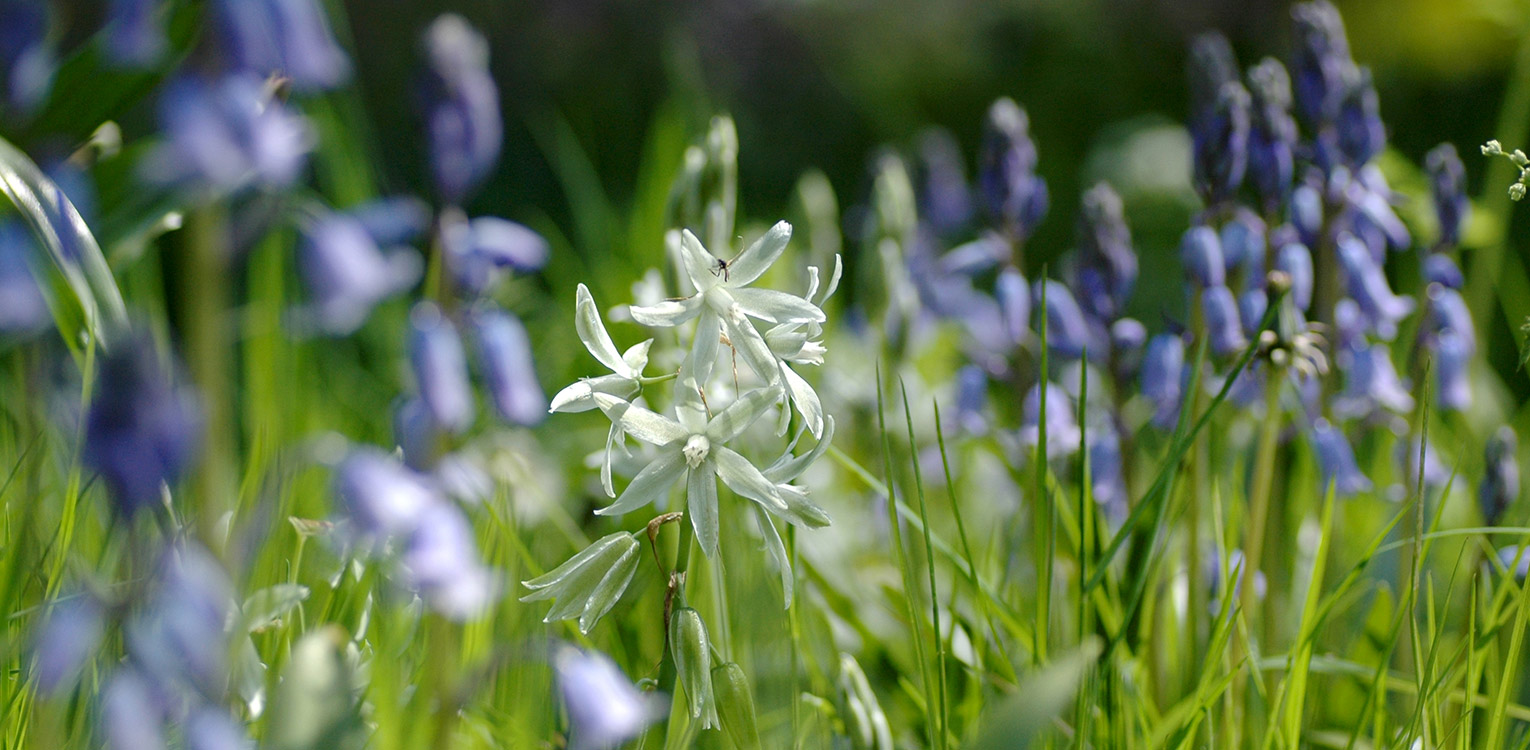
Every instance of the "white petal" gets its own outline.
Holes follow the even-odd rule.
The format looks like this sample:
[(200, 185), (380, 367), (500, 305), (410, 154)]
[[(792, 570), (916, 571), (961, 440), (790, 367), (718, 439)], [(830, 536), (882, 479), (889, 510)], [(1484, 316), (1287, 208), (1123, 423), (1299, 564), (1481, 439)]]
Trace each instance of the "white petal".
[(722, 282), (723, 267), (721, 261), (709, 252), (689, 229), (682, 231), (681, 240), (681, 255), (687, 275), (699, 291), (704, 291)]
[(771, 466), (762, 472), (767, 478), (776, 483), (790, 482), (798, 477), (824, 454), (831, 445), (835, 430), (835, 420), (831, 417), (825, 417), (825, 429), (816, 446), (809, 453), (793, 457), (789, 452), (785, 454)]
[(788, 508), (784, 511), (772, 511), (786, 521), (795, 525), (813, 528), (821, 528), (831, 524), (832, 520), (828, 513), (811, 502), (803, 488), (788, 484), (777, 484), (776, 490)]
[(649, 357), (649, 351), (654, 339), (648, 339), (629, 348), (621, 357), (629, 369), (629, 375), (640, 378), (642, 371), (646, 368)]
[(596, 408), (594, 394), (599, 392), (623, 398), (634, 395), (638, 389), (638, 384), (631, 378), (616, 373), (592, 378), (582, 379), (566, 387), (554, 396), (550, 404), (549, 412), (576, 413), (590, 410)]
[(627, 588), (637, 569), (637, 562), (640, 546), (635, 544), (629, 547), (612, 565), (590, 594), (578, 621), (579, 630), (585, 634), (617, 603)]
[(704, 306), (698, 318), (693, 345), (687, 358), (682, 365), (680, 379), (685, 387), (698, 391), (704, 388), (709, 381), (716, 361), (722, 333), (719, 315), (710, 307)]
[(600, 317), (599, 312), (587, 287), (581, 283), (576, 288), (576, 330), (579, 337), (591, 355), (614, 373), (622, 373), (624, 364)]
[(634, 405), (620, 398), (607, 394), (598, 392), (592, 395), (596, 403), (612, 422), (620, 425), (623, 431), (644, 442), (662, 446), (680, 439), (690, 434), (677, 422), (641, 406)]
[(653, 502), (678, 480), (685, 467), (685, 461), (679, 449), (664, 451), (638, 474), (616, 500), (610, 505), (595, 511), (597, 515), (617, 515), (632, 511)]
[(716, 556), (719, 537), (718, 500), (716, 487), (717, 475), (714, 462), (707, 460), (687, 474), (687, 513), (690, 517), (698, 541), (704, 554), (710, 559)]
[(788, 506), (779, 494), (775, 484), (771, 482), (756, 468), (738, 453), (724, 446), (714, 445), (711, 450), (717, 466), (717, 474), (730, 489), (739, 494), (757, 502), (771, 510), (778, 512), (789, 511)]
[(712, 418), (706, 428), (707, 437), (715, 443), (726, 443), (739, 435), (750, 425), (762, 417), (769, 408), (779, 399), (780, 393), (778, 388), (771, 387), (754, 389), (738, 398), (725, 409)]
[(537, 592), (523, 597), (520, 601), (529, 601), (546, 598), (553, 595), (545, 590), (564, 580), (571, 574), (584, 566), (622, 540), (622, 537), (631, 537), (628, 532), (615, 532), (593, 543), (550, 572), (536, 578), (522, 582), (523, 586)]
[(761, 335), (736, 306), (723, 319), (724, 329), (734, 350), (742, 357), (747, 365), (766, 383), (773, 384), (778, 381), (780, 366)]
[(776, 290), (756, 288), (731, 289), (732, 295), (740, 308), (748, 315), (773, 323), (820, 323), (826, 320), (824, 313), (820, 309), (801, 297)]
[(820, 299), (815, 301), (820, 307), (834, 295), (841, 281), (843, 268), (841, 256), (837, 253), (835, 256), (835, 265), (829, 283)]
[(664, 300), (649, 306), (633, 306), (629, 308), (633, 320), (643, 325), (655, 327), (672, 327), (690, 320), (698, 314), (701, 304), (699, 295), (676, 300)]
[(764, 542), (767, 555), (780, 574), (784, 597), (784, 607), (789, 609), (793, 598), (794, 577), (787, 551), (779, 533), (769, 515), (757, 505), (753, 511)]
[(821, 402), (812, 386), (791, 368), (783, 366), (781, 370), (793, 403), (806, 422), (810, 431), (818, 438), (822, 435), (824, 418)]
[(612, 476), (612, 452), (614, 448), (622, 438), (624, 434), (618, 424), (612, 424), (608, 432), (606, 447), (601, 465), (601, 479), (603, 488), (608, 497), (616, 498)]
[(732, 288), (742, 287), (756, 280), (770, 267), (786, 248), (792, 232), (792, 226), (784, 221), (780, 221), (736, 257), (729, 265), (726, 285)]

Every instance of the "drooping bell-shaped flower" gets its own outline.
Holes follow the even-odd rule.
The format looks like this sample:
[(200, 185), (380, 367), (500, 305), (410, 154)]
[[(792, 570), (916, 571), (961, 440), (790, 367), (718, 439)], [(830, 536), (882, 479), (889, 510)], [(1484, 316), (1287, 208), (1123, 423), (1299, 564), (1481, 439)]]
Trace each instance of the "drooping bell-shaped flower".
[(926, 131), (919, 139), (919, 162), (920, 186), (919, 199), (920, 217), (927, 221), (938, 234), (948, 234), (959, 230), (971, 220), (973, 212), (972, 195), (968, 185), (960, 149), (951, 134), (943, 129), (935, 128)]
[(242, 725), (237, 722), (225, 711), (210, 705), (197, 708), (184, 725), (185, 750), (254, 750), (255, 745)]
[(300, 273), (311, 298), (311, 314), (319, 328), (328, 333), (342, 335), (354, 332), (365, 320), (379, 302), (405, 291), (418, 281), (423, 267), (418, 254), (406, 249), (384, 249), (383, 243), (356, 214), (323, 212), (305, 226), (298, 258)]
[(640, 734), (648, 725), (663, 717), (667, 709), (667, 700), (638, 690), (613, 662), (602, 653), (560, 646), (552, 656), (558, 687), (568, 714), (571, 731), (569, 750), (600, 750), (613, 747)]
[(1223, 258), (1228, 275), (1239, 274), (1246, 289), (1249, 284), (1263, 286), (1266, 263), (1266, 224), (1258, 215), (1240, 206), (1231, 219), (1224, 224), (1219, 235)]
[(1459, 291), (1464, 285), (1464, 276), (1460, 268), (1450, 256), (1436, 253), (1426, 257), (1423, 264), (1423, 274), (1426, 282), (1440, 285), (1448, 289)]
[(1248, 175), (1260, 197), (1263, 208), (1270, 214), (1284, 206), (1291, 193), (1295, 172), (1295, 154), (1298, 136), (1296, 124), (1290, 112), (1292, 101), (1290, 78), (1285, 67), (1275, 58), (1265, 58), (1248, 72), (1247, 79), (1252, 105), (1248, 163)]
[(1222, 249), (1221, 241), (1214, 229), (1204, 225), (1196, 225), (1187, 230), (1182, 237), (1180, 245), (1180, 260), (1187, 276), (1199, 289), (1224, 285), (1226, 278), (1226, 264)]
[(1383, 271), (1366, 246), (1352, 235), (1344, 234), (1339, 238), (1337, 247), (1340, 263), (1345, 272), (1346, 288), (1349, 294), (1357, 303), (1372, 332), (1383, 340), (1391, 340), (1396, 334), (1398, 322), (1412, 312), (1415, 306), (1412, 298), (1393, 293)]
[(637, 537), (627, 532), (615, 532), (593, 543), (550, 572), (521, 583), (532, 592), (521, 597), (523, 602), (553, 599), (556, 603), (542, 621), (547, 622), (577, 618), (581, 632), (586, 633), (615, 605), (625, 591), (637, 569), (641, 551)]
[(161, 561), (153, 595), (139, 607), (126, 627), (126, 641), (136, 663), (157, 686), (189, 695), (222, 695), (229, 678), (228, 628), (236, 608), (231, 581), (219, 562), (205, 549), (193, 542), (184, 542), (168, 550)]
[(159, 13), (161, 4), (155, 0), (110, 0), (107, 6), (107, 22), (104, 31), (103, 49), (108, 60), (116, 65), (134, 68), (144, 68), (158, 62), (166, 52), (168, 45), (163, 26), (164, 22)]
[(1471, 406), (1472, 397), (1469, 374), (1471, 352), (1465, 337), (1454, 330), (1445, 330), (1436, 337), (1434, 349), (1434, 370), (1436, 378), (1437, 405), (1443, 411), (1463, 411)]
[[(1052, 460), (1075, 453), (1079, 447), (1081, 432), (1072, 400), (1063, 387), (1048, 382), (1034, 386), (1027, 394), (1022, 409), (1022, 423), (1017, 435), (1022, 445), (1029, 448), (1038, 444), (1041, 436), (1042, 424), (1046, 429), (1046, 460)], [(1042, 414), (1042, 402), (1043, 386), (1045, 394), (1045, 415)]]
[(1226, 356), (1240, 351), (1248, 345), (1243, 333), (1237, 300), (1226, 286), (1213, 286), (1202, 291), (1201, 302), (1210, 348), (1213, 353), (1219, 356)]
[(424, 44), (427, 66), (422, 93), (424, 119), (432, 174), (437, 191), (445, 202), (459, 205), (481, 184), (498, 161), (503, 133), (498, 90), (488, 70), (488, 43), (462, 16), (447, 14), (436, 19), (426, 31)]
[(995, 225), (1018, 241), (1027, 239), (1046, 214), (1048, 206), (1048, 190), (1045, 182), (1036, 172), (1037, 152), (1029, 131), (1029, 119), (1025, 111), (1011, 99), (1001, 98), (990, 107), (985, 123), (982, 147), (980, 153), (977, 179), (984, 205)]
[(473, 421), (475, 408), (473, 393), (469, 379), (466, 355), (459, 335), (453, 323), (432, 303), (422, 301), (411, 314), (410, 359), (419, 393), (436, 424), (449, 431), (459, 433), (467, 429)]
[(484, 377), (485, 385), (498, 414), (509, 422), (522, 425), (534, 425), (540, 423), (547, 412), (547, 399), (536, 376), (529, 337), (519, 319), (500, 309), (492, 308), (477, 312), (471, 317)]
[(474, 294), (489, 292), (511, 272), (528, 272), (538, 270), (544, 266), (550, 254), (549, 246), (542, 236), (524, 225), (496, 217), (480, 217), (468, 220), (459, 216), (450, 216), (443, 221), (442, 238), (448, 268), (458, 288)]
[(1353, 65), (1343, 23), (1338, 11), (1328, 0), (1315, 0), (1294, 6), (1291, 11), (1294, 22), (1294, 51), (1292, 69), (1296, 108), (1305, 123), (1315, 130), (1337, 120), (1346, 89), (1345, 83), (1349, 68)]
[(99, 728), (108, 748), (112, 750), (158, 750), (168, 747), (165, 737), (165, 711), (158, 701), (153, 684), (136, 669), (128, 665), (115, 670), (100, 689)]
[(1007, 338), (1013, 344), (1018, 344), (1026, 339), (1028, 333), (1031, 314), (1031, 299), (1030, 286), (1018, 270), (1013, 268), (1006, 268), (1000, 273), (995, 282), (994, 296), (998, 304)]
[(356, 527), (356, 532), (364, 539), (383, 539), (406, 534), (415, 527), (428, 507), (442, 501), (438, 488), (424, 476), (402, 465), (380, 450), (369, 447), (356, 447), (339, 464), (334, 475), (334, 487), (347, 517)]
[(1439, 231), (1436, 248), (1449, 249), (1459, 244), (1462, 230), (1470, 214), (1470, 203), (1466, 191), (1466, 181), (1464, 167), (1453, 144), (1447, 142), (1439, 145), (1427, 154), (1425, 160)]
[(100, 602), (88, 594), (81, 594), (55, 603), (37, 634), (33, 649), (35, 664), (34, 680), (37, 687), (44, 694), (60, 695), (72, 689), (91, 660), (95, 657), (105, 633), (105, 613)]
[(1092, 339), (1088, 321), (1067, 286), (1059, 281), (1047, 279), (1037, 283), (1032, 295), (1034, 299), (1044, 304), (1036, 312), (1037, 324), (1041, 323), (1041, 309), (1045, 311), (1046, 344), (1050, 350), (1064, 357), (1075, 358), (1082, 356), (1086, 349), (1099, 350)]
[(347, 80), (351, 71), (350, 62), (332, 35), (320, 0), (216, 0), (211, 3), (211, 26), (217, 35), (216, 52), (233, 70), (262, 79), (275, 75), (289, 80), (296, 90), (305, 92), (334, 88)]
[(1358, 67), (1349, 75), (1339, 112), (1338, 127), (1339, 147), (1352, 169), (1366, 164), (1385, 147), (1385, 128), (1380, 116), (1378, 98), (1369, 68)]
[(165, 85), (159, 99), (159, 117), (166, 140), (147, 156), (144, 168), (146, 176), (159, 183), (177, 185), (189, 191), (233, 192), (248, 186), (276, 189), (287, 187), (299, 177), (315, 142), (309, 123), (274, 97), (261, 79), (234, 73), (215, 79), (185, 73)]
[(1224, 84), (1218, 93), (1215, 105), (1208, 116), (1193, 125), (1192, 135), (1194, 186), (1206, 205), (1217, 205), (1231, 198), (1241, 184), (1247, 167), (1251, 101), (1248, 93), (1238, 81), (1234, 80)]
[(1291, 242), (1282, 246), (1275, 256), (1275, 269), (1285, 273), (1290, 283), (1290, 295), (1298, 310), (1307, 311), (1311, 306), (1314, 288), (1314, 272), (1312, 256), (1307, 246), (1297, 242)]
[(1373, 486), (1371, 481), (1358, 467), (1351, 447), (1343, 433), (1333, 426), (1325, 419), (1319, 418), (1314, 423), (1309, 432), (1318, 458), (1322, 485), (1320, 490), (1326, 492), (1331, 484), (1338, 497), (1346, 497), (1369, 491)]
[(428, 504), (408, 535), (400, 560), (408, 587), (418, 593), (433, 610), (453, 620), (463, 621), (480, 617), (502, 594), (502, 583), (495, 573), (485, 568), (478, 558), (472, 529), (462, 511), (454, 504), (445, 501)]
[(1114, 321), (1122, 315), (1137, 278), (1138, 262), (1124, 214), (1124, 207), (1121, 199), (1108, 183), (1100, 182), (1084, 193), (1079, 222), (1079, 302), (1086, 312), (1099, 321), (1106, 322)]
[(1153, 424), (1161, 429), (1172, 429), (1178, 418), (1182, 395), (1185, 366), (1185, 346), (1182, 338), (1176, 334), (1162, 333), (1149, 340), (1143, 360), (1140, 378), (1142, 395), (1155, 405)]

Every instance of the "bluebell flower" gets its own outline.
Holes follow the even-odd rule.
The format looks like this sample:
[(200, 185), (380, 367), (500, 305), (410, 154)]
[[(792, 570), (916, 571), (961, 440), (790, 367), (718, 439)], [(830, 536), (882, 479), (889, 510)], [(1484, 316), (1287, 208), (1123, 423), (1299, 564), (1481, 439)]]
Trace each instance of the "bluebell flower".
[(418, 255), (408, 249), (384, 250), (378, 237), (369, 231), (367, 225), (356, 214), (322, 212), (304, 226), (298, 261), (300, 273), (311, 298), (310, 314), (320, 329), (327, 333), (341, 335), (348, 334), (360, 327), (378, 303), (409, 289), (419, 280), (423, 265)]
[(956, 375), (956, 396), (957, 410), (954, 424), (959, 430), (968, 434), (979, 435), (985, 434), (988, 429), (987, 407), (988, 399), (988, 375), (980, 366), (970, 364), (961, 368)]
[(1241, 184), (1247, 167), (1249, 130), (1251, 119), (1249, 93), (1235, 80), (1224, 84), (1218, 94), (1214, 110), (1198, 123), (1193, 123), (1192, 138), (1194, 174), (1194, 186), (1206, 205), (1217, 205), (1231, 198)]
[(1296, 109), (1307, 124), (1315, 130), (1338, 119), (1340, 107), (1346, 92), (1346, 75), (1353, 64), (1342, 20), (1336, 8), (1326, 0), (1297, 4), (1291, 9), (1294, 22), (1294, 51), (1292, 69)]
[(393, 417), (393, 431), (394, 445), (398, 447), (407, 466), (418, 471), (425, 471), (436, 459), (438, 431), (427, 407), (419, 397), (412, 396), (400, 400), (395, 407)]
[(44, 331), (52, 322), (51, 314), (27, 259), (32, 253), (32, 241), (25, 227), (16, 221), (0, 222), (0, 337), (12, 337), (23, 338)]
[(1349, 180), (1344, 189), (1344, 200), (1352, 209), (1348, 215), (1353, 233), (1363, 239), (1378, 263), (1382, 262), (1387, 248), (1402, 250), (1411, 246), (1411, 236), (1406, 226), (1397, 215), (1392, 205), (1393, 194), (1379, 168), (1372, 163), (1356, 171), (1354, 179)]
[(10, 0), (0, 4), (0, 90), (3, 90), (5, 103), (23, 115), (31, 115), (45, 102), (51, 90), (58, 65), (57, 55), (48, 38), (50, 21), (49, 4), (46, 0)]
[(1347, 439), (1342, 433), (1325, 419), (1319, 418), (1311, 426), (1310, 433), (1321, 471), (1321, 483), (1320, 492), (1326, 492), (1331, 484), (1337, 497), (1348, 497), (1356, 494), (1370, 491), (1374, 485), (1359, 468)]
[(431, 169), (437, 191), (446, 203), (459, 204), (484, 181), (498, 160), (503, 133), (498, 90), (488, 70), (488, 44), (460, 15), (448, 14), (436, 19), (426, 31), (424, 43), (427, 65), (422, 98)]
[(558, 689), (569, 717), (571, 733), (570, 750), (596, 750), (613, 747), (640, 734), (647, 726), (663, 716), (667, 706), (660, 697), (639, 691), (611, 660), (602, 654), (570, 647), (559, 647), (553, 657)]
[[(1053, 280), (1045, 280), (1038, 283), (1032, 294), (1038, 300), (1045, 299), (1047, 347), (1056, 353), (1066, 357), (1074, 358), (1082, 356), (1086, 348), (1098, 351), (1101, 347), (1095, 346), (1087, 320), (1071, 292), (1063, 283)], [(1037, 316), (1039, 323), (1040, 313), (1038, 309)], [(1044, 293), (1041, 285), (1045, 285)]]
[(107, 21), (103, 46), (106, 58), (117, 65), (138, 68), (147, 67), (159, 61), (167, 51), (168, 44), (159, 12), (161, 5), (157, 0), (110, 0), (107, 7)]
[(1413, 311), (1415, 302), (1409, 297), (1397, 295), (1393, 293), (1382, 270), (1364, 244), (1352, 235), (1345, 234), (1340, 236), (1337, 247), (1340, 262), (1345, 272), (1347, 292), (1358, 304), (1372, 331), (1381, 339), (1390, 340), (1395, 336), (1398, 321)]
[(501, 417), (515, 424), (533, 425), (541, 422), (547, 412), (547, 399), (536, 377), (529, 338), (520, 320), (500, 309), (488, 309), (474, 314), (472, 319), (486, 386), (492, 401)]
[(1264, 288), (1252, 287), (1243, 292), (1238, 298), (1239, 317), (1244, 335), (1252, 337), (1257, 333), (1265, 315), (1268, 309), (1268, 296)]
[(1123, 469), (1120, 440), (1116, 427), (1108, 421), (1087, 429), (1091, 493), (1094, 500), (1104, 511), (1107, 518), (1114, 524), (1120, 523), (1127, 515), (1129, 500)]
[(1439, 284), (1448, 289), (1459, 290), (1464, 286), (1464, 275), (1456, 263), (1450, 256), (1436, 253), (1427, 256), (1423, 262), (1423, 274), (1427, 283)]
[(195, 711), (186, 722), (184, 732), (186, 750), (254, 750), (255, 745), (242, 726), (231, 718), (227, 712), (211, 706), (203, 706)]
[(1362, 342), (1358, 347), (1341, 350), (1336, 356), (1336, 362), (1345, 379), (1344, 389), (1334, 399), (1334, 413), (1346, 417), (1369, 416), (1379, 408), (1400, 414), (1410, 413), (1414, 406), (1414, 399), (1396, 371), (1387, 346), (1380, 344), (1367, 344)]
[(1197, 128), (1202, 121), (1213, 116), (1220, 93), (1225, 84), (1238, 81), (1239, 68), (1232, 48), (1226, 37), (1216, 30), (1197, 35), (1191, 42), (1186, 67), (1188, 82), (1190, 111), (1189, 118), (1192, 129)]
[(432, 215), (429, 205), (422, 200), (412, 196), (400, 196), (375, 199), (347, 209), (346, 213), (360, 223), (379, 246), (389, 247), (408, 244), (420, 238), (430, 226)]
[(1138, 273), (1138, 262), (1124, 214), (1124, 207), (1121, 199), (1107, 182), (1098, 182), (1083, 195), (1079, 223), (1078, 272), (1081, 307), (1096, 319), (1107, 323), (1121, 317), (1136, 281)]
[(1286, 274), (1291, 284), (1290, 295), (1298, 310), (1308, 310), (1311, 305), (1313, 293), (1314, 275), (1312, 256), (1307, 246), (1300, 243), (1293, 242), (1283, 245), (1277, 253), (1274, 268)]
[(1022, 424), (1017, 434), (1022, 445), (1028, 447), (1036, 446), (1040, 438), (1042, 393), (1045, 387), (1047, 459), (1051, 460), (1070, 455), (1077, 451), (1082, 435), (1072, 400), (1063, 388), (1050, 382), (1045, 382), (1034, 386), (1027, 394), (1022, 405)]
[(1161, 429), (1172, 429), (1177, 420), (1182, 394), (1185, 369), (1185, 347), (1181, 336), (1163, 332), (1149, 340), (1142, 364), (1140, 379), (1142, 393), (1155, 407), (1153, 424)]
[(1360, 67), (1351, 69), (1341, 102), (1337, 124), (1340, 150), (1353, 168), (1366, 164), (1381, 151), (1385, 144), (1385, 128), (1380, 116), (1378, 99), (1369, 68)]
[(1291, 195), (1290, 216), (1290, 224), (1297, 232), (1301, 242), (1310, 246), (1317, 244), (1323, 231), (1324, 211), (1323, 197), (1320, 188), (1305, 182), (1296, 187)]
[(234, 70), (265, 78), (274, 74), (288, 79), (297, 91), (328, 90), (346, 81), (350, 73), (350, 62), (334, 38), (319, 0), (215, 0), (211, 5), (211, 23), (217, 34), (216, 50)]
[(1123, 382), (1133, 378), (1140, 364), (1148, 337), (1146, 327), (1139, 321), (1133, 318), (1121, 318), (1111, 324), (1108, 332), (1115, 377)]
[(1180, 260), (1186, 274), (1197, 287), (1203, 288), (1226, 285), (1226, 267), (1220, 239), (1214, 229), (1204, 225), (1196, 225), (1188, 229), (1182, 237), (1180, 244)]
[(1453, 144), (1446, 142), (1432, 149), (1426, 156), (1425, 161), (1439, 229), (1439, 235), (1435, 248), (1452, 248), (1460, 243), (1462, 230), (1470, 214), (1470, 202), (1466, 192), (1466, 181), (1464, 167)]
[(1471, 353), (1464, 337), (1456, 331), (1447, 329), (1437, 336), (1434, 348), (1434, 369), (1437, 385), (1436, 389), (1437, 405), (1442, 411), (1463, 411), (1471, 405), (1471, 391), (1469, 373)]
[(467, 360), (461, 340), (455, 327), (433, 303), (425, 302), (417, 304), (411, 315), (410, 358), (419, 394), (428, 408), (435, 423), (450, 432), (459, 433), (471, 426), (475, 411), (473, 392), (469, 379)]
[(162, 750), (167, 747), (165, 735), (165, 712), (155, 696), (154, 686), (133, 667), (121, 667), (114, 671), (101, 689), (99, 723), (101, 734), (109, 750)]
[(472, 529), (461, 510), (449, 502), (438, 502), (428, 506), (416, 521), (415, 527), (408, 536), (401, 560), (410, 588), (418, 592), (432, 609), (454, 620), (469, 620), (480, 616), (502, 595), (503, 583), (478, 560)]
[(425, 476), (401, 464), (380, 450), (369, 447), (357, 447), (352, 449), (335, 470), (334, 488), (341, 501), (346, 517), (355, 527), (355, 533), (364, 541), (376, 540), (405, 535), (415, 527), (428, 508), (443, 501), (438, 488)]
[(130, 518), (139, 510), (160, 502), (162, 485), (175, 484), (197, 456), (202, 422), (196, 398), (190, 389), (176, 385), (160, 361), (152, 342), (144, 338), (122, 341), (101, 360), (93, 401), (86, 417), (86, 435), (81, 460), (99, 474), (109, 488), (119, 513)]
[(1241, 351), (1248, 343), (1243, 334), (1238, 303), (1230, 290), (1225, 286), (1213, 286), (1203, 290), (1201, 294), (1201, 302), (1210, 350), (1216, 355), (1225, 356)]
[(511, 272), (527, 272), (540, 269), (547, 262), (550, 252), (547, 241), (534, 231), (520, 224), (496, 217), (482, 217), (466, 220), (459, 217), (445, 219), (442, 232), (442, 243), (445, 248), (448, 268), (457, 287), (479, 295), (490, 290)]
[(1249, 284), (1262, 285), (1264, 281), (1266, 246), (1266, 224), (1258, 215), (1244, 207), (1239, 207), (1221, 229), (1220, 243), (1228, 276), (1239, 272), (1246, 288)]
[(89, 594), (81, 594), (55, 603), (37, 634), (33, 649), (36, 665), (34, 675), (35, 684), (42, 693), (55, 695), (62, 694), (72, 689), (99, 649), (105, 632), (105, 614), (100, 603)]
[(1399, 465), (1403, 467), (1404, 477), (1408, 486), (1416, 486), (1419, 475), (1418, 459), (1421, 445), (1423, 445), (1423, 482), (1426, 487), (1435, 488), (1443, 488), (1451, 478), (1451, 471), (1440, 458), (1433, 442), (1424, 443), (1420, 438), (1415, 437), (1411, 442), (1401, 441), (1397, 444), (1396, 451)]
[(296, 181), (314, 144), (314, 136), (306, 121), (272, 96), (259, 78), (235, 75), (212, 79), (184, 74), (166, 84), (159, 98), (159, 118), (167, 140), (146, 158), (145, 173), (150, 179), (166, 184), (176, 184), (192, 191), (232, 192), (250, 185), (266, 188), (283, 188)]
[(232, 584), (218, 561), (206, 549), (187, 541), (167, 550), (161, 561), (153, 594), (139, 609), (126, 627), (125, 639), (136, 663), (161, 690), (189, 696), (223, 696), (229, 676), (228, 627), (236, 610)]
[[(1231, 583), (1232, 595), (1235, 600), (1241, 596), (1241, 586), (1245, 576), (1248, 575), (1251, 567), (1241, 549), (1232, 549), (1227, 553), (1225, 563), (1222, 555), (1222, 551), (1219, 547), (1203, 558), (1203, 578), (1211, 588), (1207, 604), (1213, 614), (1220, 612), (1223, 606), (1221, 599), (1224, 578)], [(1263, 572), (1256, 569), (1253, 573), (1254, 596), (1261, 600), (1266, 596), (1267, 583)]]
[(1517, 436), (1512, 427), (1506, 425), (1500, 427), (1488, 440), (1484, 450), (1485, 469), (1482, 480), (1478, 487), (1478, 502), (1487, 526), (1496, 526), (1502, 520), (1504, 512), (1518, 499), (1520, 488), (1517, 447)]
[(1001, 98), (990, 107), (985, 124), (977, 178), (985, 207), (995, 224), (1019, 242), (1027, 239), (1045, 215), (1048, 207), (1048, 193), (1045, 181), (1036, 174), (1037, 153), (1029, 132), (1029, 121), (1026, 112), (1011, 99)]
[(973, 216), (972, 199), (960, 150), (953, 136), (945, 129), (933, 128), (921, 134), (918, 144), (920, 176), (919, 215), (939, 234), (951, 234), (966, 226)]
[(1018, 344), (1026, 338), (1031, 314), (1031, 295), (1029, 285), (1019, 271), (1013, 268), (1006, 268), (996, 279), (994, 296), (998, 304), (1003, 320), (1005, 331), (1011, 343)]
[[(936, 265), (939, 271), (946, 274), (956, 274), (970, 276), (981, 274), (1005, 263), (1010, 259), (1011, 249), (1009, 243), (994, 232), (985, 232), (976, 239), (953, 248), (939, 256)], [(916, 239), (917, 246), (922, 251), (932, 247), (935, 241), (933, 237), (921, 232)]]
[(1469, 310), (1459, 289), (1443, 285), (1432, 285), (1426, 289), (1427, 318), (1422, 333), (1431, 336), (1437, 336), (1446, 331), (1452, 331), (1459, 337), (1468, 357), (1476, 353), (1476, 338), (1474, 325)]
[(1296, 124), (1290, 113), (1292, 97), (1290, 79), (1285, 67), (1274, 58), (1266, 58), (1248, 71), (1247, 80), (1252, 102), (1251, 123), (1249, 136), (1248, 175), (1259, 195), (1265, 212), (1273, 213), (1285, 204), (1291, 193), (1295, 172), (1295, 153), (1298, 136)]

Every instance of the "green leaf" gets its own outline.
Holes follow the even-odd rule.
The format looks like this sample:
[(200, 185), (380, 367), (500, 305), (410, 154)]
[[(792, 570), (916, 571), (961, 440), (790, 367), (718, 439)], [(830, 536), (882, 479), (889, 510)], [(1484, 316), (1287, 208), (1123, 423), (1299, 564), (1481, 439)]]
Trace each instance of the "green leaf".
[(365, 731), (359, 712), (359, 704), (353, 691), (353, 673), (344, 651), (346, 636), (338, 627), (330, 626), (307, 634), (293, 646), (289, 662), (275, 691), (266, 728), (265, 745), (276, 750), (318, 750), (361, 748), (365, 742)]
[(966, 747), (970, 750), (1025, 750), (1049, 734), (1055, 718), (1069, 707), (1083, 677), (1092, 668), (1102, 648), (1098, 638), (1091, 637), (1077, 649), (1054, 660), (1046, 666), (1026, 676), (1013, 694), (987, 711), (977, 740)]
[(245, 600), (241, 610), (247, 632), (256, 632), (269, 627), (307, 598), (309, 594), (309, 588), (298, 584), (284, 583), (274, 585), (255, 592)]

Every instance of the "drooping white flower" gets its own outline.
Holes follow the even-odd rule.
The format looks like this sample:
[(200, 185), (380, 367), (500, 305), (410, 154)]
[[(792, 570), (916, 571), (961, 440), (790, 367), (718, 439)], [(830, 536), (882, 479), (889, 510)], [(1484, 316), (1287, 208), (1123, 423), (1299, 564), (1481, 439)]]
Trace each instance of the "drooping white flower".
[[(822, 342), (823, 326), (816, 322), (778, 324), (765, 332), (764, 337), (772, 352), (779, 360), (788, 396), (814, 436), (822, 437), (824, 419), (821, 401), (812, 386), (793, 369), (792, 364), (817, 366), (823, 364), (826, 348)], [(836, 291), (842, 275), (841, 258), (836, 254), (834, 269), (821, 297), (817, 297), (820, 287), (820, 274), (817, 266), (809, 267), (810, 281), (805, 300), (821, 308)], [(783, 411), (783, 419), (788, 415)]]

